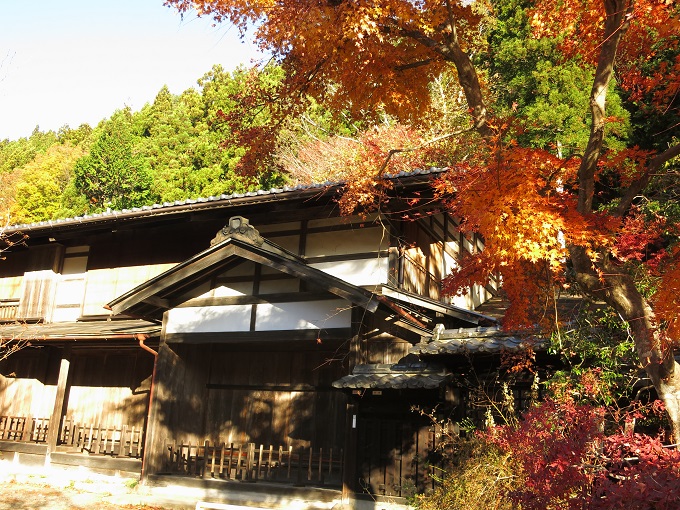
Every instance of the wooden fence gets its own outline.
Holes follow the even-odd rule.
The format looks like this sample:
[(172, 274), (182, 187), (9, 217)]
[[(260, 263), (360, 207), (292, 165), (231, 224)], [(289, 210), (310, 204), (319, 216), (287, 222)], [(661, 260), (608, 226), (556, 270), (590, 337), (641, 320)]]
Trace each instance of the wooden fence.
[(19, 307), (19, 299), (0, 299), (0, 322), (14, 322), (17, 318), (17, 314)]
[(70, 419), (64, 419), (62, 425), (59, 441), (60, 445), (69, 447), (76, 451), (121, 457), (141, 458), (144, 438), (144, 432), (142, 427), (124, 425), (120, 426), (105, 426), (90, 424), (80, 424)]
[[(83, 452), (121, 457), (141, 458), (144, 439), (144, 432), (142, 428), (128, 425), (116, 426), (106, 426), (90, 424), (80, 424), (69, 418), (63, 419), (57, 445), (70, 451)], [(20, 442), (46, 443), (49, 424), (49, 418), (32, 418), (12, 416), (0, 416), (0, 440)]]
[(49, 418), (31, 418), (19, 416), (0, 416), (0, 440), (20, 442), (46, 442)]
[(167, 445), (168, 454), (166, 468), (169, 473), (203, 477), (219, 478), (252, 482), (263, 481), (290, 483), (297, 485), (319, 485), (340, 486), (342, 482), (342, 450), (338, 450), (308, 447), (276, 446), (271, 445), (267, 448), (263, 445), (257, 447), (255, 443), (240, 444), (212, 443), (206, 440), (203, 444), (179, 443), (174, 442)]

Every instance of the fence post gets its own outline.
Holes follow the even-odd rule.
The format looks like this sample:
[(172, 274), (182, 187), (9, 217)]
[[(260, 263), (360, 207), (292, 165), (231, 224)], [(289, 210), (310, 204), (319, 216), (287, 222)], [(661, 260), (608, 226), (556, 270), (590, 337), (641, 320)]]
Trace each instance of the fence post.
[(254, 479), (256, 482), (259, 478), (260, 471), (262, 467), (263, 451), (263, 445), (261, 444), (259, 448), (259, 454), (257, 464), (255, 470), (255, 474)]
[(270, 444), (268, 455), (267, 470), (266, 475), (266, 479), (269, 480), (271, 479), (271, 469), (272, 465), (273, 449), (273, 445)]
[(253, 467), (255, 460), (255, 443), (248, 443), (247, 449), (246, 468), (246, 481), (255, 481), (253, 478)]
[(23, 432), (21, 438), (19, 439), (23, 442), (25, 442), (29, 441), (33, 431), (35, 427), (36, 419), (34, 418), (30, 419), (31, 427), (27, 426), (29, 421), (28, 417), (24, 424)]
[(304, 447), (300, 446), (299, 451), (298, 460), (297, 479), (296, 486), (304, 486), (302, 470), (304, 451)]
[(318, 479), (319, 484), (323, 485), (324, 480), (323, 479), (322, 467), (323, 455), (323, 450), (322, 446), (319, 450)]

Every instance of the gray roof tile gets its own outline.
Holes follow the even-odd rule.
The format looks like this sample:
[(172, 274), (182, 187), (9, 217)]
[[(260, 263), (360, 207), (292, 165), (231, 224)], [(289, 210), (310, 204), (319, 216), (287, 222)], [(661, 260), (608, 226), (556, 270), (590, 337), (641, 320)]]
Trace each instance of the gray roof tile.
[[(107, 211), (69, 218), (53, 220), (27, 224), (11, 225), (8, 230), (17, 230), (54, 225), (56, 224), (75, 223), (96, 219), (114, 218), (122, 214), (141, 213), (148, 211), (181, 206), (189, 207), (194, 204), (207, 203), (213, 203), (243, 198), (273, 195), (318, 189), (341, 185), (343, 182), (325, 182), (306, 185), (285, 186), (281, 188), (275, 188), (244, 193), (223, 194), (217, 197), (213, 196), (167, 202), (118, 211)], [(423, 170), (415, 170), (411, 172), (401, 172), (397, 174), (388, 174), (384, 178), (392, 179), (441, 173), (447, 169), (441, 168), (431, 168)]]
[(435, 389), (441, 386), (450, 376), (443, 367), (422, 362), (404, 364), (400, 363), (394, 364), (370, 364), (358, 365), (353, 369), (353, 373), (333, 382), (333, 387), (344, 389)]
[(538, 336), (531, 332), (506, 332), (497, 327), (480, 327), (478, 328), (463, 328), (456, 330), (445, 330), (435, 339), (428, 342), (422, 342), (411, 347), (410, 353), (418, 355), (454, 354), (473, 353), (496, 353), (504, 350), (511, 351), (519, 351), (530, 347), (536, 350), (544, 349), (546, 345), (546, 339)]

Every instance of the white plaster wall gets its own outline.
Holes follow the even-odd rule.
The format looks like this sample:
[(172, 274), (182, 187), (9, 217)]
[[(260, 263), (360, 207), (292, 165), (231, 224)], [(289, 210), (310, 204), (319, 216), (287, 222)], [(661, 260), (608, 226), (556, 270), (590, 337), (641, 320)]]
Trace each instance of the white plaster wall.
[(169, 311), (166, 329), (166, 334), (181, 333), (201, 333), (226, 331), (237, 332), (250, 331), (251, 305), (224, 305), (226, 306), (196, 307), (176, 308)]
[(303, 302), (258, 304), (256, 314), (256, 331), (263, 331), (321, 329), (349, 327), (351, 318), (350, 305), (346, 300), (324, 300)]
[(389, 246), (389, 235), (381, 228), (370, 227), (372, 228), (358, 228), (349, 231), (321, 232), (308, 235), (306, 246), (305, 256), (310, 257), (334, 255), (342, 255), (356, 253), (370, 253), (385, 249)]
[(385, 284), (388, 282), (388, 275), (389, 267), (387, 257), (378, 257), (377, 254), (375, 258), (367, 259), (318, 263), (309, 265), (352, 284), (360, 286), (365, 286)]
[[(344, 299), (332, 300), (258, 304), (256, 311), (256, 331), (310, 330), (349, 327), (351, 323), (350, 306)], [(169, 311), (166, 334), (183, 333), (248, 332), (250, 328), (252, 305), (225, 305), (221, 306), (176, 308)]]

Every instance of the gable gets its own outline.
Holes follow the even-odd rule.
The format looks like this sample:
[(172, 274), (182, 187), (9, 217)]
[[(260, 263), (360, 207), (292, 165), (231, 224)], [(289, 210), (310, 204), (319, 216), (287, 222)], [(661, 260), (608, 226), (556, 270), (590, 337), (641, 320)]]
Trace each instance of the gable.
[[(378, 313), (394, 327), (417, 338), (430, 332), (421, 323), (384, 298), (309, 265), (301, 258), (261, 237), (245, 218), (235, 217), (220, 231), (210, 247), (114, 300), (107, 305), (114, 315), (125, 314), (131, 316), (160, 321), (167, 310), (166, 335), (272, 332), (287, 330), (304, 330), (311, 331), (344, 329), (349, 333), (351, 325), (351, 306), (357, 306), (371, 313)], [(257, 285), (247, 292), (250, 276)], [(287, 288), (288, 292), (270, 292), (276, 290)], [(269, 290), (257, 288), (261, 284)]]
[(374, 295), (369, 292), (307, 265), (298, 257), (262, 239), (256, 241), (237, 231), (229, 231), (208, 249), (181, 263), (110, 302), (107, 306), (115, 315), (124, 313), (128, 315), (160, 320), (164, 312), (204, 293), (208, 284), (218, 277), (248, 261), (312, 283), (316, 286), (338, 297), (371, 311), (376, 311), (378, 304)]

